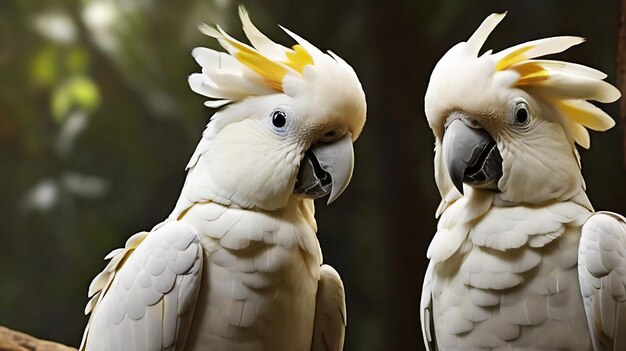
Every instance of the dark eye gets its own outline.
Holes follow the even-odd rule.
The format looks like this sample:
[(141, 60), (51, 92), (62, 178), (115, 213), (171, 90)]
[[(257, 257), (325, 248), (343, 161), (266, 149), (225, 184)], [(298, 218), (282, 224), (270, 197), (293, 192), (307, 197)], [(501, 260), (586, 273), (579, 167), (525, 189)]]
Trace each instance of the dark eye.
[(527, 122), (528, 118), (528, 111), (524, 108), (520, 108), (516, 113), (516, 121), (520, 124), (524, 124)]
[(520, 102), (516, 104), (515, 109), (515, 124), (521, 126), (526, 126), (528, 123), (530, 118), (527, 104), (524, 102)]
[(272, 121), (273, 126), (277, 128), (281, 128), (285, 126), (286, 124), (286, 113), (282, 110), (278, 109), (273, 111), (271, 115)]

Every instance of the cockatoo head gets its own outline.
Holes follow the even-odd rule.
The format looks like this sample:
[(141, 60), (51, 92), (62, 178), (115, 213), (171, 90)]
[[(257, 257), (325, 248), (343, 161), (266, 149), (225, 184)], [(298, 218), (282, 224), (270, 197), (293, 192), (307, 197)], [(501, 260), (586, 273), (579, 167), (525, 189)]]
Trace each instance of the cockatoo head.
[(589, 134), (586, 128), (603, 132), (615, 124), (607, 114), (587, 101), (612, 102), (619, 98), (620, 91), (602, 80), (607, 76), (596, 70), (576, 64), (558, 61), (534, 59), (541, 56), (561, 52), (584, 41), (578, 37), (554, 37), (527, 42), (496, 53), (489, 51), (479, 56), (479, 52), (488, 36), (506, 14), (491, 14), (469, 39), (454, 46), (440, 59), (432, 73), (425, 98), (425, 108), (428, 122), (437, 140), (435, 163), (437, 182), (444, 200), (462, 196), (464, 184), (474, 189), (487, 189), (495, 192), (500, 199), (510, 203), (539, 203), (556, 199), (564, 200), (576, 194), (584, 187), (575, 143), (585, 148), (590, 146)]
[(313, 198), (329, 195), (329, 203), (339, 196), (349, 183), (352, 173), (354, 159), (352, 145), (361, 132), (366, 118), (365, 96), (356, 74), (348, 64), (332, 52), (324, 53), (302, 38), (283, 28), (298, 44), (289, 49), (270, 40), (253, 25), (244, 9), (239, 8), (244, 31), (253, 46), (237, 41), (220, 28), (201, 26), (201, 31), (217, 40), (228, 53), (197, 47), (192, 54), (203, 69), (202, 73), (192, 74), (188, 80), (193, 91), (213, 99), (204, 103), (208, 106), (221, 109), (213, 115), (202, 138), (211, 140), (203, 156), (209, 164), (210, 185), (218, 201), (249, 207), (275, 209), (283, 207), (292, 195)]

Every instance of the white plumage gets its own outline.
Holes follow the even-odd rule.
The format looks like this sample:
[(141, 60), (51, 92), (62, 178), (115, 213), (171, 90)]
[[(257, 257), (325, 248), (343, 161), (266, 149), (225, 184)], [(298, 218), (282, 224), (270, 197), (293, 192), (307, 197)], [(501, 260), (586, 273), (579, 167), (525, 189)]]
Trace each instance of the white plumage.
[[(316, 235), (313, 199), (330, 193), (333, 201), (349, 183), (353, 165), (352, 142), (359, 136), (365, 121), (365, 97), (357, 77), (350, 66), (334, 54), (326, 55), (297, 35), (288, 32), (299, 44), (291, 48), (273, 43), (252, 25), (244, 9), (240, 13), (245, 31), (254, 47), (238, 42), (219, 28), (201, 27), (202, 31), (218, 40), (228, 54), (201, 47), (191, 52), (203, 71), (189, 76), (189, 84), (193, 91), (211, 98), (206, 105), (222, 108), (214, 114), (187, 166), (188, 174), (179, 199), (171, 215), (151, 231), (134, 234), (123, 247), (106, 256), (110, 263), (93, 281), (89, 290), (90, 301), (85, 312), (91, 314), (80, 350), (205, 350), (340, 351), (343, 347), (346, 316), (344, 288), (338, 273), (330, 266), (322, 265), (322, 254)], [(321, 150), (335, 150), (333, 160), (323, 160)], [(299, 166), (319, 156), (317, 169)], [(332, 180), (330, 187), (315, 177), (322, 172)]]
[(614, 213), (601, 211), (593, 215), (583, 226), (578, 260), (580, 284), (595, 350), (618, 350), (626, 348), (626, 219), (622, 216)]
[(171, 221), (163, 224), (149, 233), (139, 233), (128, 240), (125, 250), (113, 252), (111, 263), (100, 276), (96, 277), (90, 288), (90, 295), (95, 294), (86, 311), (92, 314), (80, 349), (97, 350), (183, 350), (188, 327), (193, 317), (195, 300), (198, 292), (202, 267), (202, 252), (196, 230), (190, 225), (184, 222)]
[(505, 15), (490, 15), (467, 42), (457, 44), (445, 54), (433, 70), (425, 100), (427, 118), (436, 138), (435, 178), (442, 197), (437, 213), (440, 222), (427, 254), (431, 260), (425, 277), (421, 302), (421, 316), (424, 341), (429, 350), (626, 350), (626, 308), (622, 304), (626, 298), (626, 221), (619, 215), (603, 212), (595, 213), (585, 193), (576, 143), (586, 148), (591, 145), (587, 129), (604, 131), (615, 124), (607, 114), (587, 101), (612, 102), (621, 96), (618, 90), (602, 80), (607, 76), (592, 68), (560, 61), (535, 59), (540, 56), (561, 52), (584, 41), (576, 37), (556, 37), (527, 42), (496, 53), (488, 52), (479, 56), (479, 52), (488, 36)]

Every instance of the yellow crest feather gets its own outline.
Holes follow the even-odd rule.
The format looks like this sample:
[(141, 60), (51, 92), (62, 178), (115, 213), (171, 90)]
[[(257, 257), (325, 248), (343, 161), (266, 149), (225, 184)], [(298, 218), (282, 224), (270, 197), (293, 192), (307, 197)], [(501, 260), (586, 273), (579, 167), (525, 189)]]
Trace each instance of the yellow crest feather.
[(293, 45), (293, 51), (286, 51), (287, 60), (283, 62), (273, 61), (269, 59), (257, 51), (252, 49), (237, 42), (227, 39), (228, 42), (239, 50), (235, 56), (237, 60), (258, 74), (274, 89), (283, 92), (282, 81), (284, 77), (288, 72), (288, 67), (301, 74), (306, 65), (313, 65), (313, 60), (311, 56), (301, 45)]
[(264, 79), (273, 89), (283, 92), (282, 81), (284, 77), (288, 72), (288, 67), (301, 74), (306, 65), (313, 65), (313, 60), (306, 50), (299, 45), (294, 45), (292, 52), (286, 52), (287, 60), (283, 62), (272, 61), (255, 50), (251, 50), (244, 46), (231, 43), (240, 50), (235, 56), (237, 60), (264, 78)]
[[(505, 50), (495, 66), (496, 71), (512, 70), (518, 73), (519, 77), (513, 86), (521, 88), (534, 86), (543, 88), (542, 93), (549, 95), (549, 100), (565, 118), (565, 122), (572, 137), (578, 144), (585, 148), (589, 148), (590, 144), (589, 134), (586, 128), (598, 131), (604, 131), (613, 127), (615, 123), (612, 118), (599, 108), (585, 100), (591, 99), (611, 101), (617, 99), (619, 92), (609, 84), (601, 80), (607, 76), (602, 73), (584, 66), (564, 62), (547, 60), (531, 60), (536, 57), (565, 50), (571, 46), (581, 43), (584, 39), (575, 37), (552, 37), (527, 43)], [(601, 92), (598, 96), (589, 94), (589, 90)]]
[(234, 55), (237, 60), (261, 76), (266, 81), (269, 86), (278, 91), (283, 91), (282, 86), (282, 81), (288, 70), (282, 65), (267, 58), (255, 50), (252, 50), (242, 45), (238, 45), (231, 43), (240, 50)]
[(597, 107), (583, 100), (555, 100), (556, 106), (572, 121), (592, 130), (599, 131), (605, 131), (611, 128), (615, 125), (615, 121), (603, 111)]
[[(274, 45), (276, 49), (283, 51), (285, 60), (272, 59), (262, 53), (262, 49), (252, 46), (247, 45), (231, 37), (219, 27), (215, 29), (205, 25), (200, 28), (202, 32), (219, 40), (235, 59), (262, 77), (269, 87), (279, 92), (283, 92), (282, 81), (289, 71), (294, 71), (302, 75), (305, 66), (310, 65), (314, 65), (314, 61), (311, 55), (305, 48), (298, 44), (294, 45), (292, 49), (289, 49), (270, 41), (267, 37), (263, 36), (265, 40), (264, 44)], [(248, 24), (248, 30), (253, 30), (262, 35), (252, 24), (249, 19), (245, 9), (240, 8), (240, 15), (244, 24)]]
[(508, 54), (498, 61), (496, 65), (496, 70), (499, 71), (510, 69), (517, 71), (520, 75), (518, 82), (514, 85), (519, 86), (530, 85), (538, 83), (544, 80), (549, 79), (550, 75), (548, 71), (538, 63), (533, 61), (529, 61), (526, 53), (536, 47), (532, 45), (524, 46)]
[(287, 52), (286, 55), (288, 60), (285, 64), (302, 74), (303, 70), (306, 65), (313, 65), (314, 63), (312, 58), (310, 54), (300, 45), (293, 45), (293, 52)]
[(520, 86), (536, 84), (542, 81), (549, 79), (550, 75), (548, 71), (538, 63), (532, 61), (528, 61), (516, 65), (510, 68), (520, 73), (520, 77), (517, 82), (515, 86)]
[(528, 57), (524, 54), (528, 51), (534, 48), (534, 46), (526, 46), (518, 49), (508, 54), (501, 59), (496, 65), (496, 70), (501, 71), (506, 69), (516, 64), (528, 59)]

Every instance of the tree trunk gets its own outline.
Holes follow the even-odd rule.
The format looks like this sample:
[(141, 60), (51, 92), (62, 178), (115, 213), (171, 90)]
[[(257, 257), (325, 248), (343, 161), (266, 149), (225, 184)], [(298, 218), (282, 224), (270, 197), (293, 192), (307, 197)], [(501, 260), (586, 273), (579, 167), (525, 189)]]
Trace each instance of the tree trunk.
[(48, 341), (37, 339), (27, 334), (11, 330), (0, 326), (0, 351), (75, 351), (77, 349), (60, 344)]
[[(618, 35), (617, 76), (618, 87), (622, 94), (626, 95), (626, 0), (621, 0), (621, 7), (620, 26)], [(620, 101), (620, 114), (621, 128), (623, 137), (624, 157), (624, 166), (626, 169), (626, 97), (622, 97)]]

